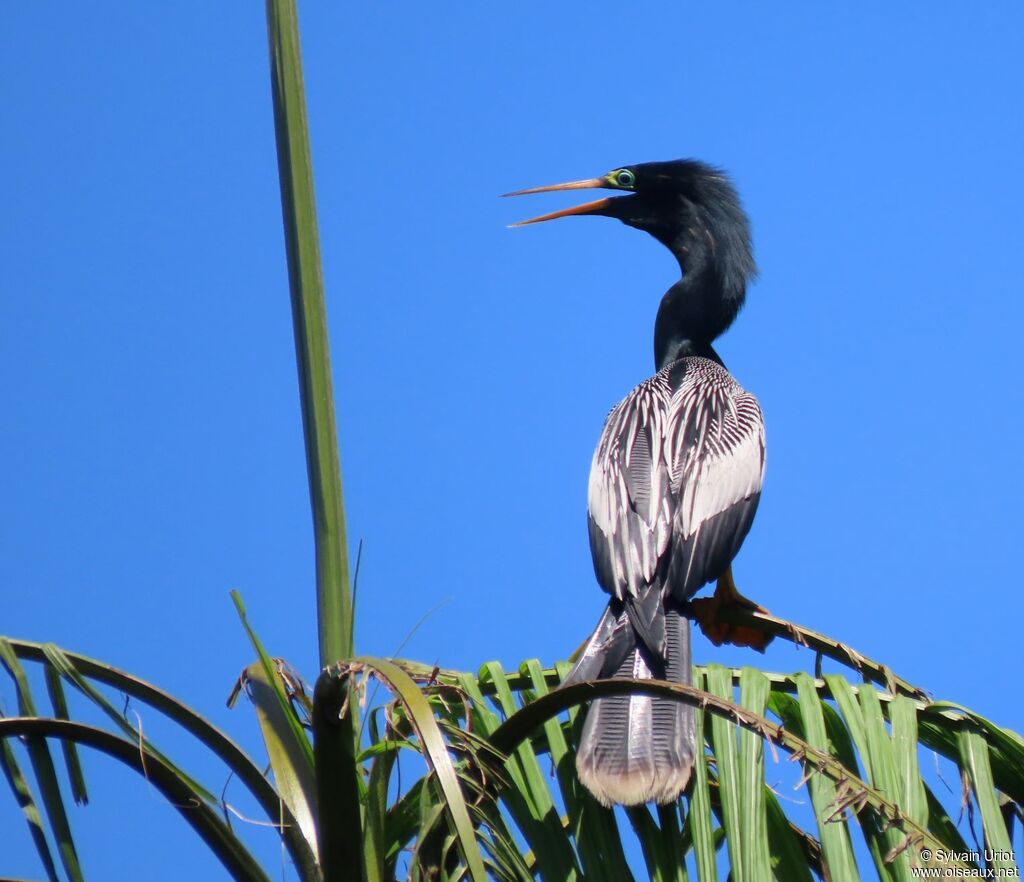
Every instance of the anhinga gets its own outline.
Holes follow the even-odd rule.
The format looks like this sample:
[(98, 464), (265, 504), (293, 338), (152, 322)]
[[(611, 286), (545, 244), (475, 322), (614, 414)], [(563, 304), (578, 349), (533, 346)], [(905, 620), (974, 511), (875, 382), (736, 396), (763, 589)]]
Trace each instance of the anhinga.
[[(596, 577), (612, 599), (566, 682), (612, 677), (656, 678), (691, 684), (690, 618), (696, 617), (689, 598), (706, 583), (717, 580), (714, 604), (704, 608), (713, 615), (719, 601), (752, 605), (736, 592), (730, 565), (750, 528), (759, 499), (765, 464), (764, 425), (758, 402), (732, 378), (711, 343), (730, 326), (744, 302), (747, 282), (756, 274), (747, 219), (734, 188), (722, 172), (695, 160), (638, 164), (619, 168), (600, 178), (517, 191), (514, 195), (569, 189), (604, 188), (631, 194), (599, 200), (521, 222), (527, 224), (573, 215), (602, 215), (649, 233), (673, 252), (683, 273), (661, 300), (654, 331), (655, 375), (634, 388), (608, 415), (592, 462), (588, 497), (589, 535)], [(696, 752), (692, 707), (669, 699), (640, 695), (598, 698), (588, 711), (576, 760), (580, 779), (603, 804), (667, 803), (678, 797), (688, 782)], [(756, 641), (719, 632), (708, 636), (756, 645)]]

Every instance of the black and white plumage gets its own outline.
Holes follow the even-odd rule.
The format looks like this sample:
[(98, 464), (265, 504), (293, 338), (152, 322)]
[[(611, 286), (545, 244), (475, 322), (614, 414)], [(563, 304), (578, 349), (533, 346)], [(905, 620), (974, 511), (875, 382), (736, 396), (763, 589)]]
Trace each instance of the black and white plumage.
[[(759, 405), (729, 374), (710, 343), (733, 322), (755, 270), (747, 220), (735, 191), (722, 172), (698, 162), (684, 160), (622, 167), (601, 178), (521, 192), (598, 187), (628, 191), (632, 196), (601, 200), (534, 219), (546, 220), (573, 214), (598, 214), (617, 218), (654, 236), (675, 254), (684, 275), (663, 297), (654, 330), (656, 374), (636, 387), (609, 413), (591, 465), (588, 505), (590, 543), (597, 580), (612, 599), (565, 683), (612, 677), (655, 678), (690, 684), (692, 677), (688, 599), (706, 583), (724, 577), (751, 526), (761, 492), (765, 461), (764, 425)], [(596, 699), (588, 710), (576, 759), (581, 780), (602, 804), (669, 803), (685, 789), (696, 754), (693, 708), (665, 697), (625, 695)]]
[[(613, 598), (568, 681), (623, 676), (691, 682), (691, 655), (685, 602), (704, 585), (720, 576), (732, 562), (754, 519), (764, 475), (764, 424), (756, 399), (740, 387), (723, 366), (707, 357), (679, 358), (634, 389), (608, 416), (591, 466), (588, 508), (590, 543), (598, 581)], [(583, 782), (603, 803), (671, 802), (687, 784), (694, 753), (693, 715), (691, 706), (642, 695), (624, 695), (595, 700), (588, 713), (576, 762)]]

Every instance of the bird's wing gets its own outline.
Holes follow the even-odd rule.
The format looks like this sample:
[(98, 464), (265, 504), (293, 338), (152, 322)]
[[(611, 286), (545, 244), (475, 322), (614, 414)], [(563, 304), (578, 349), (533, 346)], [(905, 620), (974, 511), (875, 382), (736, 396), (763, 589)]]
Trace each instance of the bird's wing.
[(672, 395), (666, 374), (660, 373), (635, 387), (609, 414), (593, 458), (589, 482), (588, 507), (590, 543), (597, 579), (605, 590), (620, 600), (637, 599), (654, 580), (662, 557), (669, 545), (676, 499), (671, 489), (671, 465), (667, 458), (665, 441)]
[(765, 451), (763, 418), (755, 397), (744, 391), (720, 364), (701, 358), (685, 358), (636, 387), (609, 415), (593, 458), (589, 488), (589, 534), (596, 575), (603, 588), (619, 600), (655, 602), (648, 589), (656, 580), (682, 601), (707, 582), (721, 575), (738, 550), (752, 522), (763, 480)]
[(666, 457), (671, 464), (673, 490), (677, 498), (673, 522), (671, 564), (665, 581), (669, 591), (680, 600), (685, 600), (705, 583), (721, 575), (739, 549), (752, 523), (764, 477), (765, 445), (763, 416), (754, 396), (744, 391), (722, 366), (704, 359), (687, 360), (686, 374), (670, 382), (674, 390), (670, 411)]

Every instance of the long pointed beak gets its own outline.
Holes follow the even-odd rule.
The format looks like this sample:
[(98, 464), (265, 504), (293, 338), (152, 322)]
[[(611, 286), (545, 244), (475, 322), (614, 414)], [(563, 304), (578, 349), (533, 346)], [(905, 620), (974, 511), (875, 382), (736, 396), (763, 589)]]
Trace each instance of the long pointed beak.
[[(517, 227), (551, 220), (563, 217), (598, 213), (613, 201), (609, 198), (603, 198), (591, 202), (546, 214), (511, 224), (510, 227)], [(588, 179), (525, 189), (503, 194), (507, 197), (565, 190), (608, 188), (608, 184), (604, 178)]]
[(598, 213), (615, 200), (606, 197), (577, 206), (568, 208), (510, 224), (509, 227), (518, 227), (574, 215), (585, 215)]
[(608, 186), (603, 178), (593, 178), (589, 179), (569, 182), (524, 189), (503, 194), (503, 197), (508, 197), (564, 190), (568, 190), (602, 188)]

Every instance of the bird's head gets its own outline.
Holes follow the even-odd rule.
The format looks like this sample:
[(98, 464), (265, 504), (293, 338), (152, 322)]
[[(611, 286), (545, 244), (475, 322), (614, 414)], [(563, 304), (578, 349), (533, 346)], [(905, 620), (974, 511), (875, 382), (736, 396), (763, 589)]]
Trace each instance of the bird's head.
[(563, 190), (599, 188), (621, 192), (620, 196), (608, 197), (522, 221), (512, 226), (522, 226), (569, 216), (594, 215), (616, 218), (628, 225), (649, 233), (674, 253), (685, 272), (706, 267), (716, 269), (719, 275), (742, 287), (756, 272), (751, 245), (749, 223), (734, 187), (723, 171), (691, 158), (671, 161), (644, 163), (621, 167), (597, 178), (519, 190), (505, 195), (514, 196)]
[(575, 215), (596, 215), (614, 218), (650, 234), (674, 253), (684, 277), (669, 289), (662, 301), (655, 326), (655, 359), (659, 369), (682, 352), (711, 353), (710, 343), (730, 326), (745, 301), (746, 285), (756, 274), (748, 219), (733, 185), (723, 171), (693, 159), (626, 165), (597, 178), (532, 188), (505, 194), (511, 196), (554, 191), (598, 188), (617, 191), (621, 194), (532, 218), (512, 226), (521, 226)]

